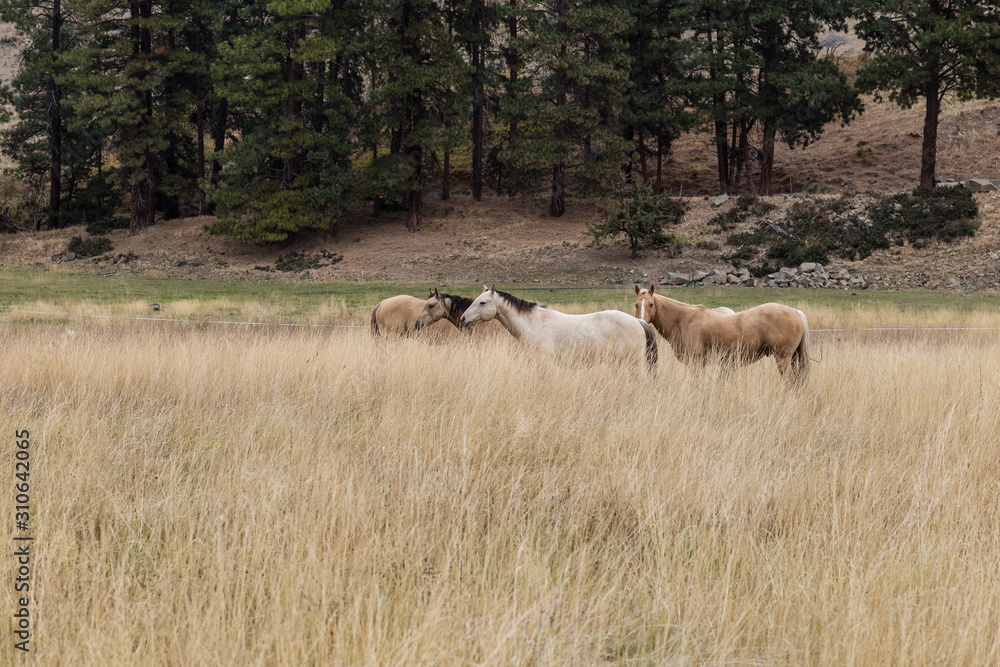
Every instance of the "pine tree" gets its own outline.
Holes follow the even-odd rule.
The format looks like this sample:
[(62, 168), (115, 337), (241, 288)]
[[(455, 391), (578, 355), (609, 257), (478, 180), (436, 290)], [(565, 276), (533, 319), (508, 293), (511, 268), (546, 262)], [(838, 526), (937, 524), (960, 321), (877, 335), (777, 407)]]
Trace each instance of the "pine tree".
[[(179, 137), (189, 137), (189, 129), (182, 126), (192, 105), (192, 96), (187, 88), (179, 83), (178, 78), (197, 67), (198, 55), (193, 54), (180, 36), (187, 22), (205, 5), (197, 0), (134, 0), (129, 2), (102, 0), (66, 0), (81, 19), (82, 46), (72, 53), (71, 68), (67, 73), (67, 101), (80, 119), (88, 119), (108, 141), (108, 150), (116, 154), (128, 181), (131, 230), (136, 234), (154, 221), (158, 189), (167, 183), (177, 192), (175, 153)], [(188, 182), (193, 194), (194, 177)]]
[(856, 32), (866, 43), (865, 50), (872, 54), (871, 61), (859, 71), (858, 86), (868, 92), (875, 92), (878, 100), (883, 91), (902, 108), (909, 108), (922, 98), (925, 104), (920, 180), (921, 187), (933, 187), (936, 164), (937, 131), (941, 106), (948, 94), (964, 99), (977, 97), (991, 99), (1000, 98), (1000, 0), (892, 0), (887, 2), (866, 1), (861, 4)]
[(427, 0), (393, 0), (373, 8), (369, 40), (372, 56), (371, 68), (374, 85), (362, 115), (364, 122), (362, 131), (367, 140), (377, 142), (379, 137), (390, 136), (390, 153), (381, 160), (373, 160), (372, 180), (391, 190), (401, 190), (405, 193), (408, 211), (407, 228), (416, 232), (420, 227), (422, 200), (421, 190), (427, 179), (426, 159), (437, 149), (454, 144), (456, 133), (462, 133), (461, 127), (446, 123), (447, 119), (463, 115), (459, 110), (466, 97), (462, 95), (469, 69), (448, 32), (446, 19), (437, 3)]
[[(691, 90), (697, 104), (711, 109), (707, 119), (715, 128), (721, 192), (735, 189), (740, 167), (745, 167), (750, 181), (751, 158), (750, 133), (756, 130), (761, 138), (753, 152), (759, 154), (759, 174), (755, 189), (761, 194), (771, 193), (774, 147), (779, 137), (791, 147), (808, 144), (821, 134), (826, 124), (837, 119), (847, 123), (861, 107), (858, 96), (832, 61), (820, 57), (819, 35), (826, 28), (843, 29), (851, 6), (846, 0), (782, 0), (765, 4), (746, 3), (729, 0), (687, 0), (672, 16), (686, 25), (696, 26), (692, 35), (692, 56), (687, 67), (696, 74)], [(726, 141), (731, 129), (732, 141)]]
[(344, 36), (355, 17), (342, 4), (326, 0), (282, 0), (239, 7), (240, 32), (219, 45), (219, 58), (212, 70), (218, 95), (224, 100), (238, 139), (215, 156), (223, 169), (220, 180), (209, 186), (209, 199), (217, 203), (219, 221), (209, 231), (252, 242), (278, 242), (303, 229), (324, 229), (350, 206), (350, 100), (341, 88), (339, 60), (343, 54)]
[(524, 120), (518, 129), (517, 145), (505, 151), (505, 156), (524, 179), (535, 165), (548, 165), (551, 170), (552, 195), (550, 201), (550, 214), (556, 218), (564, 213), (568, 171), (578, 169), (582, 178), (601, 183), (607, 180), (609, 171), (621, 163), (624, 152), (623, 143), (610, 126), (620, 113), (627, 84), (628, 57), (625, 52), (623, 36), (633, 23), (629, 13), (621, 6), (599, 0), (557, 0), (552, 7), (542, 4), (532, 5), (529, 11), (531, 27), (527, 35), (519, 38), (516, 46), (520, 57), (532, 60), (541, 73), (534, 86), (520, 95), (505, 100), (505, 115)]
[(656, 178), (653, 190), (658, 196), (662, 189), (662, 160), (674, 139), (695, 123), (695, 115), (689, 110), (688, 87), (689, 81), (683, 67), (685, 43), (680, 39), (685, 26), (671, 19), (671, 11), (675, 8), (676, 0), (634, 0), (629, 4), (634, 23), (625, 35), (630, 64), (628, 91), (622, 114), (623, 136), (630, 145), (628, 160), (625, 165), (626, 182), (632, 180), (633, 158), (631, 144), (637, 145), (642, 176), (647, 179), (646, 158), (648, 152), (647, 141), (654, 141), (656, 148)]
[(13, 23), (15, 33), (24, 43), (21, 66), (10, 87), (0, 90), (0, 103), (16, 121), (2, 132), (2, 143), (5, 153), (15, 160), (21, 177), (39, 181), (47, 177), (49, 185), (47, 225), (50, 229), (60, 227), (64, 221), (61, 212), (63, 204), (63, 145), (66, 133), (66, 123), (63, 98), (63, 78), (66, 68), (65, 56), (77, 43), (71, 24), (67, 27), (67, 16), (60, 0), (0, 0), (0, 21)]

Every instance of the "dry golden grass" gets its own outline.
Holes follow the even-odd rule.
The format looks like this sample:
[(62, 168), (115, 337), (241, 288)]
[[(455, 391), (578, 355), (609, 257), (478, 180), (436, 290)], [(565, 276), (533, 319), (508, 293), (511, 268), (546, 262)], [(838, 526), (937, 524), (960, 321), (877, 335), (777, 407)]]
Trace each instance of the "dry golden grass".
[[(611, 366), (564, 363), (526, 352), (509, 338), (373, 341), (364, 329), (267, 330), (139, 322), (0, 327), (0, 423), (12, 453), (15, 428), (32, 432), (35, 658), (47, 664), (591, 664), (595, 662), (749, 664), (987, 664), (1000, 662), (1000, 383), (1000, 346), (995, 332), (855, 338), (813, 335), (818, 358), (807, 388), (790, 392), (770, 361), (734, 372), (683, 369), (662, 341), (660, 370), (654, 379)], [(810, 316), (813, 323), (864, 325), (907, 318), (829, 311)], [(0, 515), (13, 521), (12, 455), (7, 455)], [(0, 608), (10, 624), (14, 587), (3, 585)], [(8, 628), (0, 645), (4, 664), (16, 660)], [(1000, 327), (998, 315), (968, 315), (962, 321)]]

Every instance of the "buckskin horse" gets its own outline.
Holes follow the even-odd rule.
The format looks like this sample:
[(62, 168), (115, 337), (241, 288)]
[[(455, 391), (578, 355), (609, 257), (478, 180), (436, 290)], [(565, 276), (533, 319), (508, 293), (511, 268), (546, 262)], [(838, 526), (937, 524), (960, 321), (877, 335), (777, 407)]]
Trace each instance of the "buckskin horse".
[(803, 382), (808, 375), (809, 351), (809, 330), (806, 316), (802, 311), (776, 303), (766, 303), (734, 314), (726, 314), (704, 306), (687, 304), (656, 294), (652, 283), (647, 290), (636, 285), (635, 317), (651, 324), (670, 344), (678, 358), (685, 363), (699, 361), (703, 363), (712, 355), (718, 355), (728, 362), (740, 365), (753, 363), (765, 356), (774, 356), (780, 374), (793, 382)]
[[(439, 321), (445, 319), (457, 328), (461, 329), (461, 317), (469, 306), (473, 304), (473, 300), (459, 295), (442, 294), (435, 288), (430, 293), (415, 321), (415, 327), (418, 331)], [(494, 322), (495, 327), (489, 323), (476, 327), (476, 331), (495, 331), (500, 325)]]

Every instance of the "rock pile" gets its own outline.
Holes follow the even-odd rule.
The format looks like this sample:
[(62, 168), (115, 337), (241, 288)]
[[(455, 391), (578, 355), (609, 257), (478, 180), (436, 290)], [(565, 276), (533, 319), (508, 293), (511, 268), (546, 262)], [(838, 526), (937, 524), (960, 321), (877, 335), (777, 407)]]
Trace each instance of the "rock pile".
[(970, 179), (966, 181), (956, 181), (947, 177), (935, 175), (934, 180), (936, 187), (942, 187), (949, 188), (963, 186), (974, 192), (980, 192), (993, 191), (998, 189), (996, 185), (992, 181), (985, 179)]
[(747, 268), (703, 271), (688, 273), (670, 272), (659, 280), (659, 285), (672, 286), (718, 286), (727, 285), (752, 287), (756, 286), (802, 288), (855, 289), (877, 289), (877, 282), (868, 280), (865, 276), (853, 276), (845, 269), (839, 267), (827, 270), (822, 264), (807, 262), (797, 267), (785, 267), (762, 278), (755, 278)]

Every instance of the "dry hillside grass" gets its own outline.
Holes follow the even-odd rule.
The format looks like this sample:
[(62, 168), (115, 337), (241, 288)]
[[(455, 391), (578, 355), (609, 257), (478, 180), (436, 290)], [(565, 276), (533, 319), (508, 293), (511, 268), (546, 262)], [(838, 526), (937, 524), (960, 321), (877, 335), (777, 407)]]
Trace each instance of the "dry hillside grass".
[[(690, 372), (672, 359), (664, 343), (655, 379), (612, 366), (565, 363), (527, 353), (508, 337), (431, 344), (417, 339), (373, 341), (364, 329), (277, 330), (78, 321), (0, 327), (8, 362), (0, 366), (0, 421), (12, 450), (15, 428), (32, 431), (35, 658), (49, 664), (398, 664), (545, 663), (996, 664), (1000, 659), (1000, 512), (997, 506), (1000, 344), (992, 333), (852, 337), (814, 333), (815, 365), (807, 388), (789, 392), (770, 361), (737, 372)], [(1000, 326), (996, 314), (941, 312), (937, 320), (889, 310), (810, 312), (813, 327), (894, 323)], [(14, 491), (5, 482), (0, 515), (12, 518)], [(15, 662), (9, 630), (0, 648), (4, 664)], [(13, 589), (4, 585), (0, 603), (9, 620)]]

